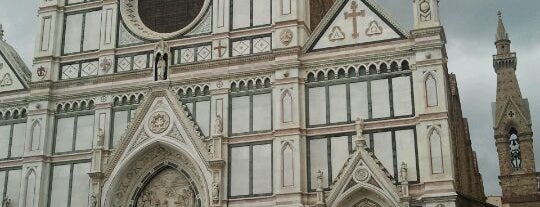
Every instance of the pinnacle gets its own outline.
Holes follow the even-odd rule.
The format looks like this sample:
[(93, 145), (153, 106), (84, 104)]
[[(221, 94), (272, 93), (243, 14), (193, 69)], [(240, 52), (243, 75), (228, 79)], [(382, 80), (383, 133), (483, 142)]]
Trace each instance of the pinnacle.
[(4, 40), (4, 33), (3, 26), (4, 25), (0, 24), (0, 40)]
[(497, 14), (498, 16), (498, 24), (496, 38), (497, 41), (504, 40), (509, 40), (508, 35), (508, 33), (507, 33), (504, 25), (502, 16), (502, 12), (499, 10)]

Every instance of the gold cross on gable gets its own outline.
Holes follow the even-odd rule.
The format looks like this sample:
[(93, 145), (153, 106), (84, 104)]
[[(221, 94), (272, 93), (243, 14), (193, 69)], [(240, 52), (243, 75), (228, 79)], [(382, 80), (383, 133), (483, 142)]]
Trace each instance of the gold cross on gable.
[(347, 12), (343, 13), (345, 14), (345, 18), (346, 20), (350, 18), (352, 18), (353, 28), (353, 33), (352, 35), (353, 39), (357, 39), (359, 36), (357, 25), (358, 19), (357, 21), (357, 17), (365, 17), (365, 10), (356, 11), (358, 10), (358, 5), (356, 1), (352, 1), (350, 7), (352, 11), (351, 13)]

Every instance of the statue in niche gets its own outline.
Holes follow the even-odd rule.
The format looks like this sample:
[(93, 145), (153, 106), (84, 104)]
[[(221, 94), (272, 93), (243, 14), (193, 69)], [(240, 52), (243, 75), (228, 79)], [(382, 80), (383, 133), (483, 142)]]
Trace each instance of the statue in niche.
[(517, 137), (516, 133), (512, 133), (510, 137), (510, 144), (509, 144), (511, 159), (512, 166), (514, 169), (518, 169), (521, 168), (522, 161), (521, 160), (521, 156), (519, 140), (518, 135)]
[(408, 173), (407, 164), (404, 162), (402, 162), (401, 165), (400, 176), (401, 174), (401, 182), (406, 183), (408, 182)]
[(97, 147), (103, 147), (104, 143), (104, 139), (105, 135), (104, 130), (101, 128), (99, 128), (97, 134)]
[(156, 45), (154, 53), (155, 60), (154, 63), (154, 80), (156, 81), (163, 80), (167, 80), (168, 78), (168, 66), (169, 54), (170, 54), (168, 45), (162, 40)]
[(317, 170), (317, 177), (316, 175), (317, 181), (317, 191), (322, 191), (323, 187), (323, 171), (319, 170), (318, 172)]
[(223, 126), (222, 119), (221, 115), (217, 114), (219, 115), (216, 115), (215, 124), (215, 131), (216, 135), (222, 135), (223, 131)]

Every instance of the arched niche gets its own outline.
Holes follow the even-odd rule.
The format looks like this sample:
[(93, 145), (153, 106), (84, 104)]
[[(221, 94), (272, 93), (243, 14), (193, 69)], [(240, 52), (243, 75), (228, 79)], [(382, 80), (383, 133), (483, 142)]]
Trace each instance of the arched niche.
[(30, 151), (35, 151), (40, 149), (41, 130), (41, 125), (39, 121), (37, 120), (35, 120), (32, 125), (31, 132), (32, 138), (31, 136), (30, 143)]
[(282, 123), (286, 123), (293, 122), (293, 101), (292, 96), (289, 90), (287, 89), (283, 91), (281, 98), (281, 104), (282, 114), (281, 112), (282, 118)]
[(290, 142), (284, 142), (281, 152), (282, 154), (282, 183), (283, 187), (291, 187), (295, 185), (295, 179), (294, 174), (295, 170), (294, 165), (294, 154), (293, 147)]
[(436, 128), (432, 128), (429, 132), (429, 136), (430, 152), (431, 168), (432, 174), (440, 174), (444, 173), (444, 167), (442, 147), (442, 138), (440, 133)]
[(337, 197), (336, 201), (331, 204), (331, 207), (356, 207), (360, 206), (373, 207), (399, 207), (398, 200), (396, 200), (400, 198), (393, 198), (390, 194), (375, 186), (366, 183), (362, 183), (352, 187), (343, 192), (340, 196)]
[(36, 206), (35, 203), (36, 183), (36, 174), (34, 170), (35, 169), (30, 169), (27, 173), (25, 177), (25, 187), (24, 198), (23, 203), (24, 201), (24, 207), (32, 207)]

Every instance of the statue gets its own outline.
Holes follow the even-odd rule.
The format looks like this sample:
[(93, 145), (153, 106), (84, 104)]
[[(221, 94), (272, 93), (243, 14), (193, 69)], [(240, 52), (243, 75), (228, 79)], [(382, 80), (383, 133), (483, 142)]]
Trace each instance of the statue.
[(404, 161), (403, 163), (402, 161), (401, 166), (400, 172), (401, 182), (406, 183), (408, 183), (408, 172), (407, 165)]
[(2, 207), (11, 207), (11, 198), (10, 200), (7, 196), (3, 199), (2, 203)]
[(366, 141), (363, 135), (363, 132), (365, 125), (362, 119), (358, 118), (356, 122), (356, 128), (357, 134), (355, 142), (356, 143), (356, 147), (360, 147), (365, 148), (366, 146)]
[(216, 182), (215, 181), (212, 185), (212, 199), (215, 201), (219, 200), (219, 184)]
[(90, 205), (91, 203), (90, 207), (97, 207), (97, 197), (92, 193), (90, 197)]
[(208, 151), (211, 158), (215, 158), (215, 153), (214, 144), (212, 142), (214, 141), (210, 140), (208, 144)]
[(222, 135), (223, 131), (223, 126), (222, 119), (221, 115), (217, 114), (219, 115), (216, 115), (215, 124), (215, 131), (216, 135)]
[(510, 138), (510, 146), (509, 144), (511, 159), (512, 167), (515, 168), (521, 168), (521, 156), (519, 140), (516, 134), (512, 134)]
[(158, 79), (161, 80), (165, 80), (165, 76), (166, 64), (164, 59), (163, 56), (160, 55), (158, 60), (157, 65)]
[(105, 135), (104, 130), (101, 128), (99, 128), (97, 134), (97, 147), (103, 147), (104, 143), (104, 139)]
[(156, 46), (154, 52), (155, 61), (154, 64), (154, 79), (155, 81), (162, 80), (167, 80), (168, 78), (168, 65), (167, 61), (169, 60), (170, 52), (168, 45), (162, 39)]
[(317, 181), (317, 191), (322, 191), (323, 189), (323, 173), (320, 169), (318, 172), (317, 170), (317, 177), (316, 175)]

